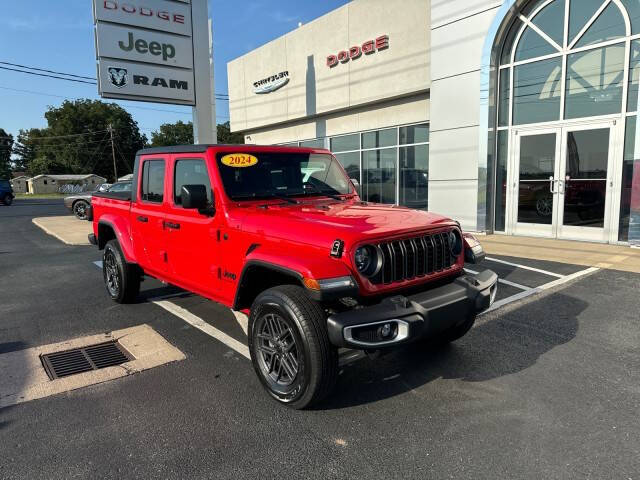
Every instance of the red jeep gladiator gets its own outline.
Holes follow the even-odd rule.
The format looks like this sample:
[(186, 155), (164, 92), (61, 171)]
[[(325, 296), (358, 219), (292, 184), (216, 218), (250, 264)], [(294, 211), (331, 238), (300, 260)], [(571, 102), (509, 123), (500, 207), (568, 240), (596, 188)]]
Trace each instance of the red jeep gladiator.
[(91, 242), (103, 250), (103, 274), (109, 296), (118, 303), (134, 301), (143, 275), (151, 276), (248, 314), (248, 344), (254, 369), (267, 391), (279, 401), (294, 408), (304, 408), (329, 394), (338, 376), (338, 348), (376, 351), (416, 341), (450, 342), (463, 336), (472, 326), (478, 313), (492, 305), (497, 287), (497, 274), (487, 270), (475, 275), (464, 273), (464, 261), (476, 263), (485, 255), (475, 238), (462, 232), (459, 223), (429, 212), (361, 201), (354, 186), (337, 160), (327, 150), (289, 147), (237, 145), (192, 145), (144, 149), (136, 154), (131, 192), (93, 193)]

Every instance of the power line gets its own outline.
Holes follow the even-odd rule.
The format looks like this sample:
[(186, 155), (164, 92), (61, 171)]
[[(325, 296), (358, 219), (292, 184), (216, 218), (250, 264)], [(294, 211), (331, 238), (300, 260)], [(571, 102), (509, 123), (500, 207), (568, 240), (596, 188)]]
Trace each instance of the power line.
[(48, 74), (39, 73), (26, 71), (27, 70), (21, 70), (4, 66), (0, 66), (0, 69), (8, 70), (27, 74), (40, 76), (69, 81), (86, 84), (96, 85), (98, 83), (89, 81), (61, 77)]
[(90, 77), (72, 74), (45, 69), (34, 67), (27, 66), (3, 61), (0, 61), (0, 64), (8, 65), (16, 67), (24, 68), (43, 72), (72, 77), (83, 79), (92, 80), (96, 80), (96, 77)]
[[(2, 61), (0, 61), (0, 64), (9, 65), (26, 69), (49, 73), (57, 75), (62, 75), (68, 77), (73, 77), (81, 79), (91, 80), (94, 82), (88, 82), (79, 80), (75, 80), (72, 78), (62, 78), (58, 76), (40, 74), (33, 72), (6, 67), (0, 67), (2, 69), (10, 70), (22, 73), (44, 76), (63, 80), (74, 81), (82, 83), (93, 84), (93, 85), (97, 84), (97, 78), (95, 77), (83, 76), (61, 72), (45, 69), (38, 67), (33, 67)], [(217, 100), (228, 100), (228, 93), (218, 93), (214, 93)]]
[[(70, 97), (59, 95), (47, 93), (28, 90), (18, 89), (2, 86), (0, 86), (0, 89), (2, 89), (37, 95), (47, 96), (71, 100), (81, 100), (84, 98), (76, 97)], [(123, 107), (145, 110), (173, 113), (181, 115), (191, 115), (191, 113), (177, 111), (164, 109), (160, 109), (124, 104)]]

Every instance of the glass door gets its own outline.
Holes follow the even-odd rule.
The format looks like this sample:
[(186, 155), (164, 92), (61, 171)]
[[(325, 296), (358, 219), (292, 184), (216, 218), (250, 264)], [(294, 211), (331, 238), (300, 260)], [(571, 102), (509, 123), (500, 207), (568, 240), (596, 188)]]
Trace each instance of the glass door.
[(561, 139), (561, 130), (557, 128), (516, 132), (512, 172), (510, 184), (514, 187), (509, 192), (507, 200), (511, 206), (512, 233), (519, 235), (539, 236), (552, 237), (556, 235), (556, 217), (558, 199), (555, 181), (559, 163)]
[(613, 186), (612, 163), (614, 144), (614, 122), (600, 124), (593, 124), (563, 128), (562, 155), (556, 179), (556, 192), (558, 208), (557, 217), (557, 236), (561, 238), (607, 242), (609, 236), (611, 192)]
[(507, 191), (510, 225), (509, 234), (604, 242), (610, 240), (613, 182), (613, 170), (615, 121), (541, 129), (521, 130), (515, 131), (512, 160)]

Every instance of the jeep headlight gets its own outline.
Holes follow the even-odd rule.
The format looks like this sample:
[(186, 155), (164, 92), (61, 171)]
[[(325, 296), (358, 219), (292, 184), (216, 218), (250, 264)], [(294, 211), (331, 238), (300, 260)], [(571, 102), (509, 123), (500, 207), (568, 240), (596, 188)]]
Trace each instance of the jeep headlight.
[(358, 272), (365, 276), (371, 277), (377, 274), (381, 267), (382, 257), (375, 246), (371, 245), (365, 245), (356, 249), (354, 257), (354, 262)]

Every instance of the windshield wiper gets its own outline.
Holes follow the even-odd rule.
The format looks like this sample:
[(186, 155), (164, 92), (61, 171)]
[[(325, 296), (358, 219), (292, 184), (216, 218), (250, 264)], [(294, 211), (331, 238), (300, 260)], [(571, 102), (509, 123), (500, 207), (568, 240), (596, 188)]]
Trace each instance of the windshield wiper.
[(310, 182), (306, 182), (305, 185), (308, 185), (312, 187), (315, 191), (319, 193), (335, 200), (341, 201), (345, 200), (341, 197), (326, 190), (322, 190), (317, 186), (314, 184)]
[(296, 204), (300, 203), (296, 200), (287, 196), (273, 192), (261, 192), (257, 193), (254, 193), (242, 195), (236, 195), (231, 198), (234, 200), (257, 199), (265, 199), (274, 198), (279, 199), (291, 204)]

